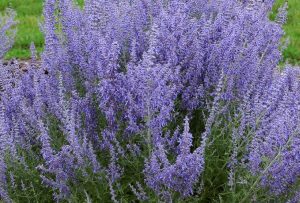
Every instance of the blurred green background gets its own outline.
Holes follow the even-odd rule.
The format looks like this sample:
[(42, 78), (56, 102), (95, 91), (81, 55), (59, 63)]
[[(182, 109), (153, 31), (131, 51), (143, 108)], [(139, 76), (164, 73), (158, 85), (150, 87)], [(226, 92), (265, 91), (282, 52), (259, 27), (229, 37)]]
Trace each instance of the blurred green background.
[[(3, 12), (7, 7), (11, 8), (15, 10), (17, 15), (15, 20), (18, 22), (17, 27), (17, 34), (15, 39), (15, 43), (12, 49), (6, 54), (6, 59), (16, 58), (21, 59), (28, 59), (30, 56), (30, 52), (29, 47), (32, 41), (35, 43), (38, 52), (39, 54), (43, 50), (44, 38), (43, 34), (40, 30), (40, 23), (42, 23), (42, 16), (43, 4), (44, 0), (0, 0), (0, 12)], [(83, 0), (76, 0), (79, 4), (83, 5)]]
[[(0, 0), (0, 12), (2, 12), (8, 7), (13, 8), (17, 13), (17, 19), (18, 23), (17, 28), (17, 34), (14, 46), (6, 55), (6, 59), (15, 58), (24, 59), (28, 59), (30, 56), (29, 46), (31, 42), (34, 42), (36, 46), (39, 53), (43, 50), (43, 35), (40, 30), (39, 23), (42, 22), (42, 14), (43, 0)], [(284, 56), (287, 61), (293, 64), (299, 64), (300, 60), (300, 0), (288, 0), (289, 7), (288, 12), (288, 21), (284, 28), (286, 32), (286, 36), (289, 37), (290, 43), (288, 47), (284, 52)], [(282, 5), (285, 0), (277, 0), (272, 13), (271, 14), (271, 19), (274, 17), (279, 6)], [(83, 3), (83, 0), (76, 0), (81, 4)]]
[(17, 15), (16, 20), (18, 21), (17, 28), (17, 33), (14, 46), (7, 54), (6, 57), (7, 59), (17, 57), (15, 58), (26, 59), (30, 57), (30, 53), (29, 48), (31, 42), (34, 42), (36, 46), (38, 51), (41, 52), (43, 45), (43, 35), (40, 30), (39, 26), (39, 22), (43, 19), (41, 17), (43, 4), (43, 0), (0, 0), (0, 12), (3, 11), (8, 7), (12, 8), (16, 11)]
[(300, 65), (300, 0), (276, 0), (276, 1), (275, 5), (273, 9), (273, 13), (271, 15), (271, 19), (274, 19), (276, 12), (281, 5), (286, 1), (287, 1), (289, 6), (288, 11), (288, 20), (286, 24), (284, 25), (284, 29), (286, 33), (286, 37), (288, 37), (290, 42), (288, 47), (287, 48), (284, 52), (284, 57), (289, 63), (296, 64)]

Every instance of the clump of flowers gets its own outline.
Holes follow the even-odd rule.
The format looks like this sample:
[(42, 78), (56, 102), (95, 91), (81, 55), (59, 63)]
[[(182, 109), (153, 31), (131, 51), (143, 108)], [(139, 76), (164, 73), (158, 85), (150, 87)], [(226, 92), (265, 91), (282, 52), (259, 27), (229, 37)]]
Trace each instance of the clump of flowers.
[(189, 123), (188, 118), (185, 117), (184, 130), (179, 140), (178, 153), (176, 158), (175, 163), (171, 163), (168, 159), (167, 155), (166, 150), (163, 144), (159, 144), (155, 150), (152, 153), (149, 159), (146, 163), (146, 166), (144, 171), (146, 175), (146, 182), (149, 187), (153, 189), (159, 194), (166, 196), (171, 190), (178, 192), (183, 196), (188, 196), (193, 194), (193, 185), (197, 182), (200, 175), (204, 168), (204, 159), (201, 148), (199, 148), (191, 152), (192, 142), (192, 135), (189, 131)]
[[(35, 48), (31, 45), (32, 59), (26, 73), (22, 72), (15, 63), (0, 67), (0, 141), (0, 197), (5, 201), (36, 201), (30, 198), (42, 198), (52, 196), (48, 201), (116, 202), (121, 201), (162, 201), (170, 202), (179, 200), (218, 201), (223, 198), (229, 201), (248, 201), (256, 186), (261, 190), (267, 190), (269, 195), (286, 200), (299, 196), (296, 191), (300, 174), (299, 143), (300, 93), (299, 70), (288, 66), (281, 72), (276, 68), (281, 59), (281, 38), (284, 34), (282, 26), (286, 19), (287, 3), (280, 9), (275, 22), (268, 20), (268, 13), (273, 5), (273, 0), (257, 1), (222, 0), (218, 1), (186, 0), (126, 0), (122, 1), (86, 0), (83, 9), (71, 0), (44, 0), (44, 22), (42, 29), (45, 35), (45, 49), (41, 57), (42, 65), (38, 66)], [(0, 22), (0, 59), (11, 45), (11, 39), (7, 32), (14, 23), (10, 18)], [(216, 186), (210, 198), (206, 198), (210, 185)], [(215, 171), (220, 172), (209, 177), (203, 177)], [(183, 122), (185, 127), (180, 135), (180, 127)]]

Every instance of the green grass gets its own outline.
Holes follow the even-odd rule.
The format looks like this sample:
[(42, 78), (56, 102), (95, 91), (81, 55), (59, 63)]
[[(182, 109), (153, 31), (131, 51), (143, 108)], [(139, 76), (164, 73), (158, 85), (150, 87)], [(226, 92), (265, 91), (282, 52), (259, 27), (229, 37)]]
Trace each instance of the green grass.
[(7, 53), (6, 58), (7, 59), (13, 58), (26, 59), (30, 57), (30, 52), (29, 47), (31, 42), (34, 42), (37, 48), (38, 52), (41, 52), (43, 48), (44, 40), (43, 34), (41, 32), (39, 27), (39, 23), (42, 19), (41, 17), (43, 4), (43, 0), (0, 0), (0, 12), (5, 10), (5, 8), (9, 7), (14, 9), (17, 13), (16, 20), (18, 21), (17, 28), (17, 34), (15, 39), (15, 43), (12, 49)]
[[(42, 21), (43, 0), (0, 0), (0, 12), (3, 12), (6, 8), (10, 7), (16, 11), (17, 15), (16, 19), (18, 23), (17, 26), (17, 33), (14, 45), (12, 49), (6, 54), (6, 59), (16, 58), (21, 59), (26, 59), (30, 58), (30, 52), (29, 48), (32, 41), (35, 43), (38, 53), (42, 52), (44, 44), (44, 36), (40, 29), (39, 25)], [(76, 0), (81, 5), (83, 4), (83, 0)]]
[[(290, 42), (289, 46), (287, 48), (284, 52), (283, 54), (285, 59), (290, 63), (295, 64), (299, 64), (300, 62), (300, 0), (288, 0), (289, 7), (288, 10), (288, 20), (286, 24), (285, 26), (284, 24), (284, 29), (286, 33), (286, 37), (288, 37)], [(285, 0), (277, 0), (277, 1), (274, 7), (274, 11), (277, 10), (280, 5), (282, 5)], [(274, 18), (274, 15), (271, 15), (271, 18)]]
[[(36, 46), (39, 53), (43, 50), (44, 37), (39, 28), (39, 23), (42, 19), (41, 16), (42, 12), (43, 0), (0, 0), (0, 12), (9, 7), (13, 8), (17, 13), (17, 21), (19, 22), (17, 26), (17, 34), (14, 46), (7, 54), (6, 57), (7, 59), (14, 58), (24, 59), (28, 59), (30, 56), (29, 46), (31, 42), (34, 42)], [(300, 0), (288, 0), (289, 6), (288, 21), (284, 28), (286, 32), (287, 36), (290, 40), (290, 44), (284, 53), (284, 58), (291, 63), (296, 64), (300, 62)], [(274, 10), (275, 11), (286, 0), (277, 0)], [(78, 0), (81, 5), (84, 0)], [(274, 13), (270, 18), (274, 17)]]

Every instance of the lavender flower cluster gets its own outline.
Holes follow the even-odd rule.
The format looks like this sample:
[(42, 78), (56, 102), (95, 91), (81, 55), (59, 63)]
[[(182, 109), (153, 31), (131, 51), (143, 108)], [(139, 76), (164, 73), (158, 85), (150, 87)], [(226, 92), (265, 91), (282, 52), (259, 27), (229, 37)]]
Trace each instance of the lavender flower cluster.
[[(287, 66), (282, 73), (278, 67), (281, 57), (281, 39), (284, 34), (282, 27), (286, 20), (287, 3), (280, 8), (275, 22), (269, 20), (268, 15), (273, 5), (273, 0), (222, 0), (216, 1), (186, 0), (86, 0), (83, 9), (71, 0), (44, 0), (44, 22), (42, 27), (45, 37), (45, 49), (41, 57), (42, 66), (38, 66), (35, 46), (31, 45), (32, 59), (27, 72), (20, 71), (16, 65), (1, 66), (0, 135), (0, 197), (6, 202), (20, 201), (13, 191), (42, 188), (50, 193), (54, 201), (83, 201), (108, 202), (130, 201), (129, 196), (134, 196), (134, 201), (147, 201), (152, 198), (156, 201), (171, 202), (177, 198), (183, 200), (201, 196), (199, 185), (210, 166), (206, 164), (208, 154), (223, 126), (234, 126), (231, 134), (227, 135), (232, 141), (230, 165), (226, 171), (231, 187), (240, 178), (251, 177), (256, 180), (243, 187), (250, 188), (241, 201), (248, 201), (256, 186), (267, 191), (270, 196), (297, 201), (300, 172), (300, 91), (300, 74), (299, 69)], [(10, 17), (0, 30), (0, 58), (11, 45), (11, 38), (7, 36), (7, 30), (15, 23)], [(15, 163), (21, 164), (27, 174), (38, 174), (36, 183), (26, 183), (13, 168)], [(195, 112), (202, 110), (204, 115), (200, 122), (195, 117)], [(204, 123), (203, 129), (189, 127), (195, 122)], [(96, 187), (95, 191), (82, 185), (89, 181)], [(227, 116), (233, 112), (237, 121), (233, 124)], [(245, 177), (240, 177), (237, 173), (242, 170), (247, 172)], [(202, 192), (206, 185), (201, 184)], [(104, 198), (109, 194), (109, 200)]]

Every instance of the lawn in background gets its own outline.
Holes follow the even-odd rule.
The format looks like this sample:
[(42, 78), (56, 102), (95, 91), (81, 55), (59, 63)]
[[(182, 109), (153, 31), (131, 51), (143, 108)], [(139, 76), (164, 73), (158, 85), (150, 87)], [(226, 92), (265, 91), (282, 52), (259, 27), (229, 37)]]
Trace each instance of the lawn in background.
[[(289, 38), (289, 45), (283, 54), (285, 59), (290, 63), (295, 64), (300, 64), (300, 0), (289, 0), (287, 1), (289, 6), (288, 11), (288, 20), (286, 24), (285, 26), (284, 24), (284, 29), (286, 33), (286, 37)], [(275, 11), (287, 0), (277, 0), (273, 10)], [(274, 14), (273, 13), (270, 17), (274, 19)]]
[(43, 0), (0, 0), (0, 12), (4, 12), (5, 8), (9, 7), (15, 10), (17, 15), (16, 19), (18, 23), (17, 26), (17, 33), (14, 45), (12, 49), (7, 53), (6, 58), (7, 59), (13, 58), (26, 59), (30, 57), (30, 52), (29, 47), (31, 42), (34, 42), (37, 48), (38, 52), (42, 52), (43, 43), (44, 39), (43, 35), (40, 30), (39, 26), (39, 22), (43, 19), (41, 18), (42, 14)]
[[(30, 58), (30, 51), (29, 49), (31, 42), (34, 42), (39, 54), (43, 50), (44, 38), (43, 34), (40, 30), (40, 25), (39, 25), (42, 21), (42, 17), (43, 4), (44, 0), (0, 0), (0, 12), (3, 12), (7, 7), (11, 8), (15, 10), (17, 14), (16, 19), (18, 21), (17, 28), (17, 34), (15, 40), (14, 46), (6, 55), (6, 59), (16, 58), (21, 59), (26, 59)], [(79, 4), (83, 5), (83, 0), (76, 0)]]
[[(29, 46), (31, 42), (34, 42), (37, 48), (38, 52), (41, 52), (43, 48), (43, 35), (40, 31), (39, 24), (42, 20), (41, 16), (42, 12), (43, 0), (0, 0), (0, 12), (9, 7), (13, 8), (17, 13), (17, 21), (19, 22), (17, 26), (17, 34), (14, 46), (7, 54), (6, 57), (7, 59), (14, 58), (24, 59), (28, 59), (30, 56)], [(300, 64), (300, 0), (288, 0), (289, 5), (288, 14), (288, 21), (284, 28), (286, 32), (287, 37), (289, 37), (290, 43), (288, 47), (284, 52), (284, 56), (287, 61), (294, 64)], [(277, 0), (274, 9), (276, 11), (280, 5), (282, 5), (285, 0)], [(82, 4), (84, 0), (76, 0), (81, 4)], [(275, 12), (270, 16), (274, 19)]]

